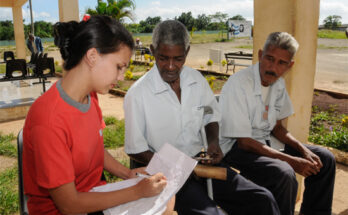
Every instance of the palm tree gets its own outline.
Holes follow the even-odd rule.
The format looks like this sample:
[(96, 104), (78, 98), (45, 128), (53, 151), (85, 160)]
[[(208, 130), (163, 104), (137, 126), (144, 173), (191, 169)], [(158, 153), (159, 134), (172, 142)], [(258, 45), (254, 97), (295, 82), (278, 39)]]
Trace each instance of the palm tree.
[(132, 12), (135, 8), (135, 4), (133, 0), (107, 0), (107, 2), (101, 1), (103, 0), (98, 0), (98, 4), (95, 9), (88, 8), (86, 11), (87, 14), (94, 15), (105, 15), (110, 16), (120, 21), (120, 22), (124, 22), (124, 18), (128, 18), (134, 21), (134, 17)]

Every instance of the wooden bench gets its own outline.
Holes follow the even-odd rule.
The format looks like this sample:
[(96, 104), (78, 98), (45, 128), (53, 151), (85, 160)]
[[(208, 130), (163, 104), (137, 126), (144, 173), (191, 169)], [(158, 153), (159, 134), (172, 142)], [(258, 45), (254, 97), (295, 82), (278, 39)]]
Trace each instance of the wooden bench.
[(226, 74), (228, 72), (229, 68), (229, 66), (233, 66), (233, 73), (235, 73), (235, 67), (237, 66), (241, 66), (248, 67), (252, 64), (245, 64), (237, 63), (236, 60), (243, 61), (250, 61), (253, 59), (253, 55), (250, 53), (246, 53), (242, 51), (237, 51), (239, 52), (235, 52), (225, 53), (225, 57), (227, 62)]

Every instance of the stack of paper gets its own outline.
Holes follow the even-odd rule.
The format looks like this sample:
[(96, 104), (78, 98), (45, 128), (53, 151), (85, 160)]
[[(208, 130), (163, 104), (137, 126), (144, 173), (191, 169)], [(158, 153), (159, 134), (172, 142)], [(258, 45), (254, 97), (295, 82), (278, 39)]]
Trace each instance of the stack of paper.
[[(138, 215), (142, 214), (147, 215), (161, 214), (165, 210), (167, 202), (174, 196), (183, 185), (193, 170), (197, 163), (198, 162), (178, 150), (169, 144), (165, 144), (158, 153), (155, 153), (146, 170), (150, 175), (161, 172), (167, 177), (167, 185), (163, 191), (159, 195), (149, 198), (144, 198), (104, 210), (104, 214), (109, 215)], [(105, 185), (93, 188), (91, 192), (104, 192), (123, 189), (137, 184), (143, 178), (136, 178)]]

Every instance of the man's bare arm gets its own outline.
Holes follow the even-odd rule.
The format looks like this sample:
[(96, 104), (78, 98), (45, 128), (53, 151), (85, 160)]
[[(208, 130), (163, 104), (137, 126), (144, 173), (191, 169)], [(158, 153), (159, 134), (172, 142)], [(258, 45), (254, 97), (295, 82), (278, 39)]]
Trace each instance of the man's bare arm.
[(134, 160), (145, 165), (147, 165), (151, 159), (154, 154), (154, 153), (149, 150), (139, 153), (135, 154), (128, 154), (128, 156), (129, 156)]
[(218, 163), (222, 160), (223, 156), (223, 154), (219, 145), (219, 126), (217, 122), (211, 122), (205, 126), (205, 129), (207, 138), (208, 146), (207, 153), (213, 158), (212, 163), (214, 164)]

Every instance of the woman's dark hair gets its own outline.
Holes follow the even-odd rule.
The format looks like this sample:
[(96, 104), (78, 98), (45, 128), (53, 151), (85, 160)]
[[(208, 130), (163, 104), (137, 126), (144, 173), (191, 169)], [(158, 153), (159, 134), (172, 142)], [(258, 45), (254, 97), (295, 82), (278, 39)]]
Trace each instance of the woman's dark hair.
[(64, 61), (64, 65), (63, 66), (65, 70), (69, 70), (75, 67), (81, 60), (87, 51), (91, 48), (96, 48), (100, 54), (104, 54), (111, 53), (119, 50), (121, 45), (125, 45), (132, 50), (134, 49), (134, 41), (130, 33), (126, 30), (124, 26), (114, 19), (107, 16), (93, 16), (87, 21), (78, 22), (74, 21), (66, 22), (59, 22), (54, 25), (54, 44), (59, 47), (61, 55)]

